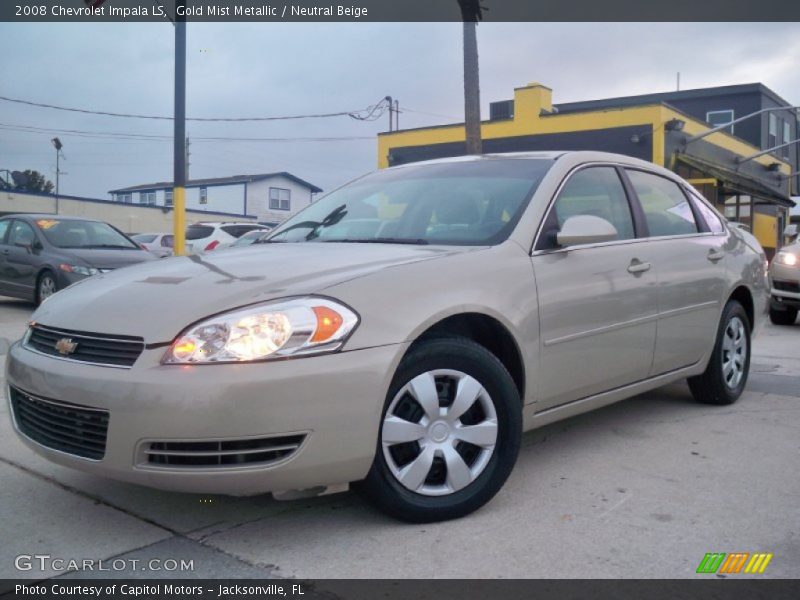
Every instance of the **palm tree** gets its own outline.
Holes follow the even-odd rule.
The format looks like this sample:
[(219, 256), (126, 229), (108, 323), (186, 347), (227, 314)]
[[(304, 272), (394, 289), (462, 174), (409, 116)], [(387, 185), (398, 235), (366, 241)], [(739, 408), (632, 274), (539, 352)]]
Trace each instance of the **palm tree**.
[(479, 0), (457, 0), (462, 14), (463, 26), (464, 85), (465, 110), (466, 154), (482, 154), (480, 105), (479, 68), (476, 29), (478, 20), (482, 19), (482, 8)]

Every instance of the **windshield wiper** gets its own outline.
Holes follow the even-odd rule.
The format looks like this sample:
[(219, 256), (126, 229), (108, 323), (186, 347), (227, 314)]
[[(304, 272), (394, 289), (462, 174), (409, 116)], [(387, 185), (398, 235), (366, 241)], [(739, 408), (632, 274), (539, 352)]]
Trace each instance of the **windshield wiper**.
[(87, 245), (79, 246), (74, 246), (74, 248), (99, 249), (105, 248), (114, 249), (121, 249), (132, 250), (137, 249), (136, 247), (110, 244), (91, 244)]
[(328, 243), (371, 243), (394, 244), (419, 245), (427, 245), (430, 243), (426, 240), (421, 238), (414, 239), (404, 238), (376, 237), (378, 238), (369, 238), (357, 239), (345, 238), (341, 239), (319, 240)]

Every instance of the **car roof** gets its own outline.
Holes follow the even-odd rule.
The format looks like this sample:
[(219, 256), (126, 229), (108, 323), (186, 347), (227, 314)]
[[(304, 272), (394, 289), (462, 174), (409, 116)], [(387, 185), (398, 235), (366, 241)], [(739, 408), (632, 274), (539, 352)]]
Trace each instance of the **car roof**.
[(663, 168), (656, 164), (627, 155), (599, 151), (581, 150), (572, 150), (568, 151), (533, 151), (502, 153), (494, 153), (440, 158), (425, 161), (413, 162), (390, 167), (390, 169), (401, 169), (414, 166), (470, 162), (508, 159), (521, 160), (537, 160), (565, 161), (575, 164), (594, 162), (613, 162), (647, 169), (656, 172), (674, 177), (674, 173)]
[(95, 219), (78, 216), (65, 215), (49, 213), (10, 213), (12, 214), (3, 215), (3, 218), (11, 217), (30, 220), (47, 219), (54, 219), (66, 221), (72, 220), (77, 221), (104, 222), (97, 219)]

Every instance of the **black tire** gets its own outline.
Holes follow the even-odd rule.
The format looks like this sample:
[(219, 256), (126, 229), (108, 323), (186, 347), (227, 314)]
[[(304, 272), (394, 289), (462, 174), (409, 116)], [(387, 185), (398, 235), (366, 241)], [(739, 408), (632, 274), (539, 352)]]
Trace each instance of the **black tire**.
[[(746, 385), (749, 371), (751, 352), (751, 324), (746, 312), (741, 304), (734, 300), (730, 300), (726, 305), (723, 311), (718, 329), (716, 342), (706, 370), (703, 374), (687, 379), (690, 389), (696, 401), (704, 404), (727, 405), (734, 403), (741, 395)], [(726, 383), (723, 371), (723, 363), (725, 356), (723, 345), (726, 332), (736, 318), (744, 325), (744, 334), (746, 342), (746, 349), (743, 363), (743, 373), (739, 382), (733, 386)]]
[(36, 285), (34, 302), (35, 306), (39, 306), (42, 302), (44, 298), (42, 297), (43, 289), (48, 279), (52, 284), (54, 292), (58, 291), (58, 286), (56, 278), (52, 271), (45, 269), (38, 276)]
[[(476, 510), (491, 500), (505, 482), (513, 468), (519, 451), (522, 429), (521, 398), (514, 381), (499, 359), (482, 346), (466, 338), (450, 337), (419, 342), (401, 361), (388, 392), (383, 411), (375, 459), (366, 479), (357, 486), (373, 504), (389, 515), (402, 521), (418, 523), (440, 521), (462, 517)], [(398, 481), (387, 464), (382, 445), (383, 420), (390, 405), (397, 394), (411, 380), (424, 373), (442, 369), (459, 371), (475, 379), (486, 391), (495, 410), (497, 423), (497, 436), (493, 451), (480, 474), (470, 483), (460, 490), (437, 496), (426, 495), (409, 490)]]
[(794, 324), (796, 320), (798, 312), (798, 308), (788, 307), (781, 310), (770, 308), (769, 314), (771, 322), (776, 325), (789, 326)]

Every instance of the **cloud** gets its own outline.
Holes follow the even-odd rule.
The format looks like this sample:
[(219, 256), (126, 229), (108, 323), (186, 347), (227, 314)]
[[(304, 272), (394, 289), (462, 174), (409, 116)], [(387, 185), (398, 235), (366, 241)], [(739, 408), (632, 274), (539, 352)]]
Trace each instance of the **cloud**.
[[(187, 105), (190, 116), (255, 116), (359, 110), (391, 94), (406, 108), (445, 116), (403, 112), (400, 117), (403, 128), (460, 120), (463, 110), (461, 27), (459, 23), (409, 24), (189, 24)], [(788, 100), (800, 104), (800, 72), (794, 66), (800, 50), (800, 24), (482, 23), (479, 27), (482, 109), (487, 116), (489, 102), (513, 97), (513, 88), (536, 80), (553, 88), (556, 103), (674, 89), (678, 70), (684, 88), (762, 81)], [(0, 24), (0, 55), (4, 56), (3, 94), (42, 102), (111, 111), (172, 115), (173, 29), (166, 22), (138, 24)], [(328, 190), (377, 166), (375, 135), (388, 127), (388, 115), (367, 123), (346, 118), (243, 124), (188, 124), (189, 136), (293, 137), (367, 136), (371, 139), (321, 143), (297, 142), (258, 143), (194, 141), (191, 146), (191, 176), (200, 177), (287, 170)], [(99, 140), (59, 134), (66, 147), (62, 193), (101, 197), (114, 187), (172, 178), (172, 142)], [(171, 135), (171, 123), (72, 114), (0, 103), (0, 122), (49, 128), (132, 132)], [(30, 134), (0, 129), (0, 169), (35, 168), (53, 177), (55, 162), (49, 134)]]

